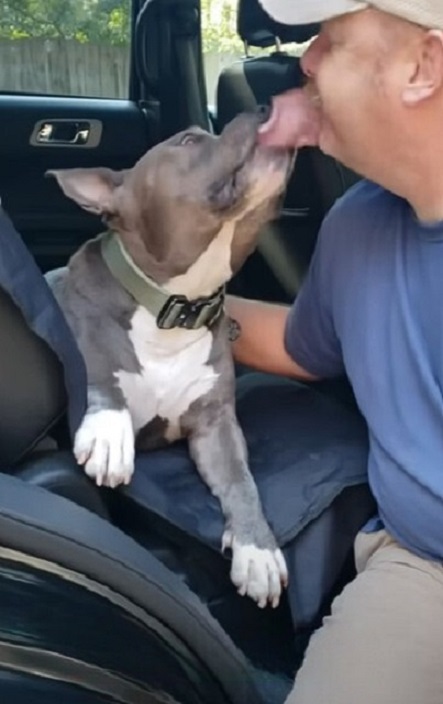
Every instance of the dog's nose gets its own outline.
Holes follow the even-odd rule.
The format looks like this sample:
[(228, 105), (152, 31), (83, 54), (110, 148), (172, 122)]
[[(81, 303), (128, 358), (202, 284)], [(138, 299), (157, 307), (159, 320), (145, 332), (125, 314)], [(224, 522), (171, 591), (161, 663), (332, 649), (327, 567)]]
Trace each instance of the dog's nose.
[(257, 114), (259, 118), (260, 123), (265, 123), (269, 119), (271, 112), (271, 107), (268, 105), (262, 104), (257, 107)]

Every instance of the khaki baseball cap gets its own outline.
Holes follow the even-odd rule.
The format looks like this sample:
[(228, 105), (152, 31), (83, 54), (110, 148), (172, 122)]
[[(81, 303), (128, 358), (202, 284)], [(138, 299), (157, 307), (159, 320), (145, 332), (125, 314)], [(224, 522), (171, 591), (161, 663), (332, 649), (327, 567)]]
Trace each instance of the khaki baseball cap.
[(293, 25), (306, 25), (325, 21), (341, 15), (372, 7), (402, 18), (431, 29), (443, 29), (443, 0), (372, 0), (365, 2), (358, 0), (259, 0), (264, 10), (275, 20), (281, 23)]

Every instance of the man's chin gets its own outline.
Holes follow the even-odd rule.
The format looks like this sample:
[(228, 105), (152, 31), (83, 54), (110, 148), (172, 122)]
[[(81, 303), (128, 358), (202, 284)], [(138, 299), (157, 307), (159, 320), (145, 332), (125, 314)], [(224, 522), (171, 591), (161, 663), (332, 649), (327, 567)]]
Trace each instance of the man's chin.
[(320, 150), (326, 155), (336, 159), (340, 161), (339, 152), (338, 146), (336, 141), (330, 131), (325, 127), (323, 125), (319, 132), (317, 145)]
[(356, 157), (358, 156), (352, 148), (346, 148), (345, 144), (336, 139), (336, 137), (329, 131), (324, 130), (320, 133), (319, 138), (318, 147), (324, 155), (333, 159), (341, 165), (361, 176), (365, 176), (362, 166), (361, 159), (357, 161)]

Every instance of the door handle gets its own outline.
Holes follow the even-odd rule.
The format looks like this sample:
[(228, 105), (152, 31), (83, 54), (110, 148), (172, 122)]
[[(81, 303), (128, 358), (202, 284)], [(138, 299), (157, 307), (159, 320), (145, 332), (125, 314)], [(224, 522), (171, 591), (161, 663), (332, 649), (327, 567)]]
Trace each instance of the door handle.
[(38, 121), (34, 127), (30, 140), (31, 146), (44, 147), (59, 147), (94, 148), (98, 146), (100, 142), (102, 133), (102, 125), (101, 121), (94, 119), (70, 119), (59, 118)]

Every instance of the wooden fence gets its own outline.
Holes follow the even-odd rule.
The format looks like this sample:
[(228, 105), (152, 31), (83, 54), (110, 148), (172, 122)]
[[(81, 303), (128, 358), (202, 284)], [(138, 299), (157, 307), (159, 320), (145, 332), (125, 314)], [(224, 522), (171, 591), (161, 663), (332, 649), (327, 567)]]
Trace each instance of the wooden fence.
[[(127, 47), (113, 46), (105, 44), (83, 44), (73, 40), (54, 40), (32, 39), (11, 40), (1, 39), (0, 44), (0, 91), (13, 91), (29, 93), (112, 98), (124, 98), (128, 97), (129, 52)], [(233, 55), (212, 53), (205, 55), (205, 63), (209, 103), (213, 102), (218, 76), (223, 66), (235, 60)]]

